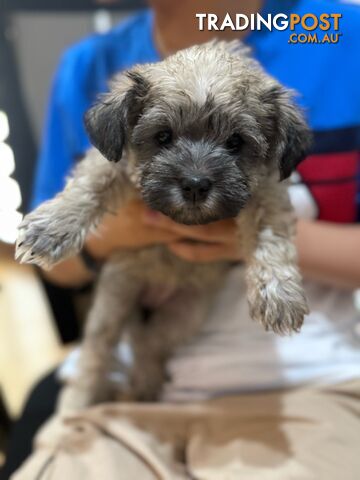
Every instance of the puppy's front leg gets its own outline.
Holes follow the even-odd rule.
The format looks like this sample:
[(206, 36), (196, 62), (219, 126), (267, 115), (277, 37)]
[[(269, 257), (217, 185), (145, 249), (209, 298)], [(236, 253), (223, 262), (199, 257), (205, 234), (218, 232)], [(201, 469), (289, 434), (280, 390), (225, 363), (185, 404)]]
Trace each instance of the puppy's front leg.
[(295, 219), (285, 186), (274, 179), (269, 179), (260, 191), (262, 191), (251, 202), (238, 219), (244, 250), (247, 260), (247, 291), (251, 317), (263, 324), (266, 330), (270, 329), (279, 334), (288, 334), (294, 331), (298, 332), (308, 311), (308, 307), (303, 290), (301, 277), (297, 264), (296, 250), (293, 240)]
[(31, 213), (25, 217), (19, 228), (19, 232), (16, 249), (16, 258), (25, 263), (32, 263), (48, 268), (58, 262), (79, 252), (89, 231), (96, 226), (106, 211), (118, 204), (121, 189), (125, 181), (120, 167), (106, 160), (97, 151), (90, 151), (88, 155), (75, 169), (72, 175), (67, 182), (65, 189), (53, 199), (44, 203)]

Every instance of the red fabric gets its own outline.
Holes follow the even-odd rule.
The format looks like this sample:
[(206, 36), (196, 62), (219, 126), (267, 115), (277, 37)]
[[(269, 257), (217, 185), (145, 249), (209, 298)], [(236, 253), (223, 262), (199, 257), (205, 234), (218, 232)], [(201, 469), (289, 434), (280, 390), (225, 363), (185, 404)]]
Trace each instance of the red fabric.
[[(335, 153), (331, 153), (312, 155), (307, 158), (299, 165), (298, 170), (303, 180), (308, 186), (319, 208), (319, 220), (344, 223), (351, 223), (356, 221), (356, 203), (357, 183), (356, 176), (359, 171), (359, 153), (357, 152)], [(310, 183), (319, 181), (333, 181), (334, 183), (313, 185)], [(341, 180), (352, 176), (352, 180), (342, 182)]]

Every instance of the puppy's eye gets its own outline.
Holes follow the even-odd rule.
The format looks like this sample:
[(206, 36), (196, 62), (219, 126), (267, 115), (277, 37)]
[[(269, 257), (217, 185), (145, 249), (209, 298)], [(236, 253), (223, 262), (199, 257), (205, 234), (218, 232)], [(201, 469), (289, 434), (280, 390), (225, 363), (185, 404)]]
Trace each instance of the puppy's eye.
[(170, 144), (171, 144), (173, 138), (173, 134), (171, 130), (169, 128), (168, 130), (164, 130), (159, 132), (155, 135), (155, 139), (159, 146), (166, 146)]
[(227, 140), (226, 143), (226, 147), (230, 152), (235, 153), (239, 153), (244, 144), (244, 141), (241, 135), (237, 133), (233, 133)]

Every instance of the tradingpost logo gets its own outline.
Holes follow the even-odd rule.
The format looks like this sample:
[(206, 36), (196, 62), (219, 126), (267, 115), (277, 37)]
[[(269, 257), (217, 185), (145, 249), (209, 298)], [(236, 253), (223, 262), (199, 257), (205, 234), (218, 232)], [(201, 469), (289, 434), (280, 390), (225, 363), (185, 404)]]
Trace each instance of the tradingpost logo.
[(230, 15), (228, 12), (223, 18), (219, 18), (216, 14), (210, 13), (197, 13), (196, 16), (199, 30), (218, 31), (230, 30), (237, 31), (244, 31), (249, 30), (253, 31), (266, 30), (271, 31), (275, 30), (282, 31), (289, 31), (288, 43), (293, 44), (338, 44), (342, 36), (340, 25), (343, 14), (337, 13), (323, 13), (319, 15), (308, 13), (301, 15), (293, 13), (289, 14), (281, 13), (264, 15), (258, 14), (252, 14), (248, 16), (243, 14)]

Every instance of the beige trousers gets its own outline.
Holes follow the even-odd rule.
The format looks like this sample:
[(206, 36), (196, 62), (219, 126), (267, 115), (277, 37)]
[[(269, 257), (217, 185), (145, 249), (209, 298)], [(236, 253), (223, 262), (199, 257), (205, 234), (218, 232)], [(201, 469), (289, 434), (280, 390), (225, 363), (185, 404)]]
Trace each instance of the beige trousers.
[(225, 398), (204, 403), (187, 405), (165, 404), (108, 404), (95, 407), (83, 413), (63, 419), (54, 418), (37, 435), (34, 453), (12, 478), (18, 480), (186, 480), (360, 480), (360, 380), (326, 390), (300, 389), (284, 392), (246, 395)]

